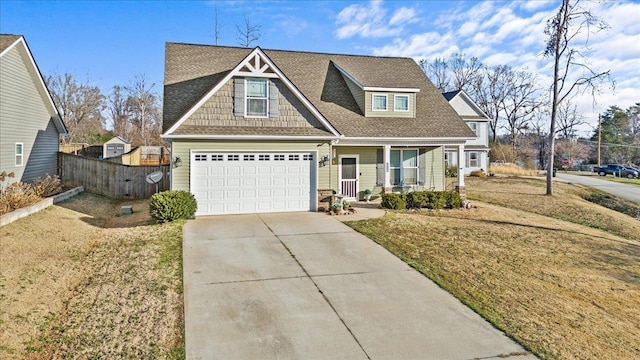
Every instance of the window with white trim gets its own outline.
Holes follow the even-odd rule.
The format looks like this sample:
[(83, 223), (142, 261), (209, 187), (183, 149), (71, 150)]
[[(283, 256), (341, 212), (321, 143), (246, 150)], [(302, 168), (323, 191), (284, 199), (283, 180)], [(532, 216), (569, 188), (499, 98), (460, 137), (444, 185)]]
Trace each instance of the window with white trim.
[(23, 143), (15, 143), (15, 166), (23, 166)]
[(259, 117), (264, 118), (268, 117), (268, 79), (245, 79), (245, 117)]
[(478, 133), (478, 126), (477, 122), (469, 122), (467, 123), (469, 127), (476, 135), (476, 136), (480, 135)]
[(390, 150), (390, 170), (391, 184), (395, 186), (412, 185), (416, 185), (418, 182), (418, 150), (415, 149)]
[(387, 111), (387, 95), (373, 94), (372, 95), (372, 110), (375, 111)]
[(409, 96), (407, 95), (394, 95), (394, 111), (399, 112), (408, 112), (409, 110)]
[(478, 152), (468, 152), (467, 157), (467, 167), (472, 168), (479, 167), (479, 156)]

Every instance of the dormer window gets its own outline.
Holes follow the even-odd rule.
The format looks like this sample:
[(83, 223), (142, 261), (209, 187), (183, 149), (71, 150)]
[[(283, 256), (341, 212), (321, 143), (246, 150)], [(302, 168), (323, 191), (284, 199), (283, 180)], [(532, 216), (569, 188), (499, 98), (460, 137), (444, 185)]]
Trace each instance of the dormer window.
[(245, 117), (259, 117), (264, 118), (268, 117), (268, 86), (267, 79), (245, 79), (246, 98)]
[(387, 111), (387, 95), (373, 94), (372, 97), (372, 110), (375, 111)]
[(409, 96), (407, 95), (395, 95), (394, 98), (394, 111), (401, 112), (408, 112), (409, 110)]

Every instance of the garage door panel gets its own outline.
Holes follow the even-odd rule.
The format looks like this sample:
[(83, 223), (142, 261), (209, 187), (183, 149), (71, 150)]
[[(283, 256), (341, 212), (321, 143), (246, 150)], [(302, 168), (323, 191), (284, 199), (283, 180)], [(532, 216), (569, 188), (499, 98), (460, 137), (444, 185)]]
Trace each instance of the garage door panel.
[(205, 215), (285, 211), (308, 211), (315, 200), (313, 196), (316, 172), (314, 167), (313, 155), (307, 152), (295, 153), (261, 152), (257, 153), (193, 152), (191, 164), (191, 189), (198, 202), (197, 215)]

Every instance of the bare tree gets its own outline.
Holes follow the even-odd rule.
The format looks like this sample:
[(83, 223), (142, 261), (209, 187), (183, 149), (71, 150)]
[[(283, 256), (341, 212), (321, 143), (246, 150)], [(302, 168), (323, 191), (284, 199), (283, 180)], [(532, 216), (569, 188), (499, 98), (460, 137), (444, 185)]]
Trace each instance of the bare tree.
[[(589, 11), (579, 6), (581, 0), (563, 0), (559, 10), (556, 15), (547, 21), (545, 33), (548, 37), (544, 55), (552, 58), (554, 63), (552, 91), (551, 112), (549, 139), (549, 161), (547, 175), (547, 195), (553, 195), (553, 181), (551, 167), (553, 166), (558, 108), (561, 103), (574, 92), (590, 90), (593, 96), (598, 90), (598, 85), (603, 81), (609, 78), (609, 71), (597, 72), (590, 68), (586, 61), (583, 50), (573, 47), (577, 36), (584, 30), (590, 32), (593, 27), (597, 31), (609, 27)], [(572, 74), (577, 74), (577, 78), (572, 78)]]
[(423, 71), (440, 92), (444, 93), (451, 90), (450, 83), (448, 68), (448, 64), (445, 58), (435, 58), (432, 62), (425, 59), (420, 60), (419, 64)]
[(451, 55), (449, 62), (449, 66), (453, 75), (452, 84), (454, 90), (464, 90), (467, 94), (473, 98), (475, 98), (475, 90), (482, 82), (484, 77), (483, 70), (484, 66), (477, 57), (465, 58), (464, 54), (456, 54)]
[(529, 129), (529, 124), (534, 112), (540, 105), (537, 94), (539, 90), (536, 86), (536, 77), (531, 73), (524, 71), (513, 71), (508, 66), (505, 74), (504, 95), (499, 105), (505, 116), (505, 123), (504, 128), (509, 131), (511, 144), (514, 149), (516, 149), (518, 138), (524, 131)]
[(248, 17), (244, 14), (244, 22), (243, 26), (236, 25), (237, 33), (237, 40), (240, 45), (247, 48), (251, 47), (251, 44), (260, 39), (261, 35), (261, 26), (258, 24), (254, 24), (252, 25)]
[(113, 87), (112, 92), (107, 99), (107, 112), (109, 113), (113, 126), (114, 135), (120, 136), (125, 139), (129, 139), (131, 129), (130, 128), (129, 118), (130, 116), (127, 101), (127, 97), (125, 93), (125, 89), (118, 85)]
[(159, 98), (154, 91), (155, 83), (149, 84), (145, 75), (138, 75), (126, 89), (128, 95), (127, 100), (127, 105), (132, 126), (132, 132), (130, 140), (134, 145), (142, 145), (146, 146), (160, 143), (159, 136), (161, 125), (161, 120)]
[(104, 133), (105, 120), (101, 113), (105, 106), (105, 98), (98, 87), (91, 85), (88, 81), (84, 83), (79, 82), (73, 75), (67, 73), (63, 74), (56, 74), (48, 76), (45, 81), (54, 101), (69, 132), (69, 136), (65, 140), (67, 143), (90, 142), (93, 136)]
[(577, 105), (572, 104), (568, 99), (559, 105), (557, 111), (557, 133), (561, 135), (563, 138), (568, 139), (575, 137), (575, 127), (580, 125), (587, 124), (583, 115), (578, 113), (577, 109)]
[(511, 70), (508, 66), (502, 65), (489, 68), (484, 68), (484, 76), (483, 81), (476, 83), (475, 96), (475, 101), (490, 118), (489, 125), (491, 132), (491, 142), (496, 142), (497, 138), (497, 132), (500, 123), (502, 111), (502, 104), (507, 93), (508, 78)]

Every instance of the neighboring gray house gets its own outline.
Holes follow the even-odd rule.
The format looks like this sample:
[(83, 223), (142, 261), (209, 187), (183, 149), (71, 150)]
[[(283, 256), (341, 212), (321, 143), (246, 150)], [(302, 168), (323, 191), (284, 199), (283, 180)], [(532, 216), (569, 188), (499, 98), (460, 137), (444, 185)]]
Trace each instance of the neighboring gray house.
[[(413, 59), (319, 53), (168, 43), (166, 47), (164, 92), (163, 137), (170, 141), (174, 160), (180, 158), (182, 165), (171, 169), (171, 189), (193, 192), (198, 204), (197, 215), (316, 210), (320, 199), (331, 189), (351, 199), (361, 199), (366, 188), (377, 194), (386, 191), (407, 191), (412, 189), (445, 190), (444, 146), (455, 145), (464, 151), (464, 143), (476, 137), (428, 79)], [(458, 187), (464, 190), (464, 176), (459, 176)]]
[[(480, 170), (488, 171), (489, 161), (489, 125), (490, 119), (470, 97), (462, 90), (444, 93), (443, 95), (460, 116), (470, 129), (475, 132), (476, 138), (466, 141), (464, 152), (464, 173), (468, 175), (475, 170)], [(458, 167), (459, 160), (458, 153), (458, 148), (453, 146), (447, 146), (445, 154), (447, 166), (454, 167)]]
[(119, 136), (116, 136), (111, 139), (103, 144), (103, 159), (120, 156), (127, 153), (131, 151), (131, 144), (126, 140)]
[(16, 181), (29, 182), (39, 177), (57, 174), (57, 156), (60, 135), (66, 135), (67, 131), (23, 36), (17, 35), (0, 35), (0, 172), (14, 176), (6, 176), (0, 187)]

